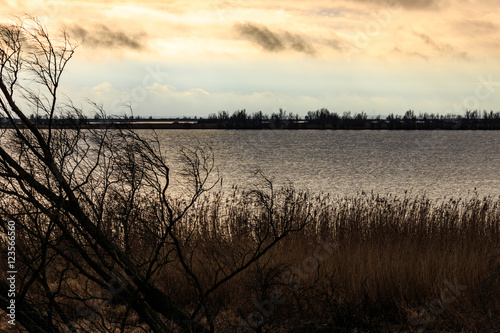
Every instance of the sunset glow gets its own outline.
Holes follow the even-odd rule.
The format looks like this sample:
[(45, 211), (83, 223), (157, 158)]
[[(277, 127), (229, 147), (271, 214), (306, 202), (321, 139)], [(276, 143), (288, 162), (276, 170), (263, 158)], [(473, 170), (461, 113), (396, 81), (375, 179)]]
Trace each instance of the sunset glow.
[[(299, 1), (289, 0), (276, 2), (255, 0), (249, 1), (38, 1), (1, 1), (3, 23), (15, 16), (30, 15), (38, 17), (54, 35), (64, 27), (75, 40), (82, 42), (64, 78), (64, 93), (76, 100), (87, 98), (103, 103), (111, 114), (122, 113), (121, 104), (130, 100), (136, 115), (160, 117), (195, 116), (205, 117), (220, 110), (233, 111), (244, 108), (251, 112), (262, 111), (269, 114), (281, 108), (303, 116), (307, 111), (325, 107), (334, 112), (365, 112), (371, 116), (393, 113), (402, 114), (409, 109), (431, 113), (463, 113), (467, 107), (500, 111), (500, 75), (499, 71), (500, 33), (495, 19), (500, 11), (500, 3), (492, 1), (435, 0), (399, 0)], [(477, 96), (477, 91), (488, 86), (489, 96)]]

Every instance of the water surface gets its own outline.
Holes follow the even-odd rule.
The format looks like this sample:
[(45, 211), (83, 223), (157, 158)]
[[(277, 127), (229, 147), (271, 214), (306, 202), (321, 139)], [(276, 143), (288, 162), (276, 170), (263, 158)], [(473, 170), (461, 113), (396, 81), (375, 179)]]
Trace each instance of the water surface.
[[(313, 192), (328, 192), (338, 196), (353, 195), (362, 192), (390, 193), (402, 195), (406, 192), (435, 198), (471, 196), (475, 191), (481, 195), (500, 196), (500, 131), (333, 131), (309, 130), (303, 131), (279, 130), (158, 130), (157, 134), (171, 159), (181, 146), (192, 147), (203, 145), (212, 147), (225, 189), (236, 183), (240, 187), (248, 186), (255, 180), (250, 176), (257, 167), (279, 184), (292, 182), (296, 188), (307, 189)], [(172, 159), (172, 168), (178, 170), (178, 164)]]

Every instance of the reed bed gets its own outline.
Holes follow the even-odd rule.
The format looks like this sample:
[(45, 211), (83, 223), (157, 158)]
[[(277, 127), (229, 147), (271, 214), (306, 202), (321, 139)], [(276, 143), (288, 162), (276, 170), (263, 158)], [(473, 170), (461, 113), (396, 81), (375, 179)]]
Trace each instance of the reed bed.
[[(175, 232), (184, 243), (193, 271), (198, 275), (200, 285), (208, 286), (238, 265), (255, 243), (264, 228), (272, 223), (274, 228), (297, 228), (251, 266), (215, 291), (206, 300), (216, 321), (216, 332), (253, 332), (257, 329), (267, 332), (419, 332), (425, 331), (492, 332), (500, 328), (500, 197), (436, 200), (421, 197), (368, 194), (364, 193), (351, 197), (338, 197), (298, 192), (291, 188), (283, 188), (266, 197), (256, 198), (253, 192), (235, 190), (231, 193), (214, 193), (201, 197), (177, 226)], [(148, 236), (155, 227), (155, 205), (146, 199), (131, 212), (137, 223), (129, 226), (125, 236), (119, 226), (119, 207), (115, 205), (105, 227), (115, 239), (129, 239), (127, 251), (137, 258), (144, 257), (153, 242)], [(154, 283), (168, 294), (187, 311), (193, 311), (197, 295), (192, 283), (174, 256), (168, 264), (154, 275)], [(95, 307), (102, 311), (102, 318), (119, 317), (124, 310), (120, 304), (108, 303)], [(78, 277), (73, 282), (74, 286), (85, 284)], [(166, 255), (171, 256), (171, 249), (165, 248)]]
[[(218, 316), (222, 331), (252, 331), (258, 318), (263, 324), (263, 330), (269, 332), (396, 331), (416, 332), (425, 330), (460, 331), (487, 331), (500, 328), (500, 198), (491, 197), (462, 199), (433, 200), (423, 197), (380, 196), (373, 193), (341, 198), (328, 195), (317, 196), (288, 190), (275, 199), (274, 219), (286, 219), (292, 205), (298, 221), (309, 214), (310, 222), (301, 230), (291, 234), (262, 259), (215, 295), (213, 307)], [(216, 254), (211, 258), (207, 255), (199, 258), (199, 263), (209, 280), (214, 274), (221, 254), (237, 253), (251, 237), (227, 237), (234, 230), (243, 230), (248, 235), (256, 223), (266, 223), (262, 211), (240, 193), (236, 191), (228, 195), (219, 193), (201, 200), (186, 219), (184, 226), (189, 226), (196, 243), (213, 250)], [(283, 294), (278, 305), (269, 303), (275, 293)], [(183, 281), (181, 277), (177, 286), (182, 290)]]

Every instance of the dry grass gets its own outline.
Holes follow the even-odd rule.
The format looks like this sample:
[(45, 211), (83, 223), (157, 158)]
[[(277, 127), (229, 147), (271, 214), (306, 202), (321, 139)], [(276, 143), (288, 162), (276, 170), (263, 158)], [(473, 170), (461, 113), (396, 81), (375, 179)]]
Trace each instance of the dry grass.
[[(207, 301), (215, 318), (218, 332), (252, 332), (258, 321), (263, 322), (263, 332), (322, 332), (429, 331), (486, 332), (500, 329), (500, 198), (476, 198), (465, 200), (433, 201), (423, 198), (365, 195), (348, 198), (317, 197), (288, 190), (277, 196), (272, 216), (278, 225), (292, 216), (297, 224), (309, 215), (310, 223), (302, 230), (289, 235), (255, 264), (209, 296)], [(257, 225), (267, 223), (269, 217), (240, 191), (229, 194), (218, 193), (200, 200), (179, 226), (177, 232), (186, 243), (186, 253), (190, 253), (193, 271), (198, 275), (202, 286), (208, 286), (236, 266), (252, 244)], [(155, 283), (169, 294), (187, 311), (193, 311), (197, 296), (195, 290), (178, 263), (173, 259), (172, 263), (155, 275)], [(95, 302), (95, 308), (102, 310), (103, 318), (123, 316), (122, 304)], [(140, 238), (141, 233), (137, 231), (137, 242), (132, 249), (139, 258), (147, 249), (147, 240)], [(147, 217), (148, 204), (143, 215)]]
[[(419, 331), (423, 329), (453, 331), (482, 331), (500, 328), (500, 280), (498, 276), (500, 272), (500, 200), (492, 198), (475, 198), (467, 200), (431, 201), (421, 197), (417, 198), (380, 197), (375, 195), (361, 195), (352, 198), (312, 197), (304, 196), (299, 204), (312, 206), (314, 221), (300, 232), (292, 234), (264, 258), (214, 296), (214, 309), (226, 331), (234, 331), (242, 322), (239, 317), (254, 325), (258, 316), (251, 317), (255, 311), (263, 314), (264, 331), (291, 331), (291, 327), (309, 327), (311, 332), (339, 330), (384, 331)], [(216, 204), (217, 200), (207, 199), (199, 205), (191, 216), (191, 223), (233, 226), (248, 223), (249, 209), (235, 195), (221, 204)], [(258, 304), (272, 299), (273, 293), (283, 293), (284, 302), (259, 310)], [(202, 228), (199, 243), (218, 244), (216, 235)], [(223, 253), (234, 253), (244, 245), (240, 242), (228, 242), (223, 245)], [(330, 251), (321, 250), (321, 243), (330, 245)], [(199, 262), (208, 261), (208, 268), (215, 264), (206, 257)], [(218, 206), (218, 213), (214, 214), (214, 206)]]

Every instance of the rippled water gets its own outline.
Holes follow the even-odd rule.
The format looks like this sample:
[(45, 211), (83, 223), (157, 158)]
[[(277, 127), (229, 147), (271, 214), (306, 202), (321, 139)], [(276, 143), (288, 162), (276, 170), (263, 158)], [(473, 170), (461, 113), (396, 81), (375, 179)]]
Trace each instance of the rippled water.
[[(279, 185), (289, 181), (297, 188), (306, 188), (313, 192), (328, 192), (339, 196), (352, 195), (362, 192), (391, 193), (401, 195), (406, 191), (412, 194), (423, 195), (433, 198), (456, 197), (468, 197), (476, 191), (481, 195), (500, 196), (500, 131), (291, 131), (269, 130), (241, 131), (219, 130), (159, 130), (158, 135), (169, 156), (174, 156), (181, 146), (194, 147), (201, 144), (212, 147), (225, 187), (233, 185), (247, 186), (254, 181), (251, 177), (252, 171), (259, 167)], [(177, 164), (172, 162), (173, 169), (177, 169)]]

